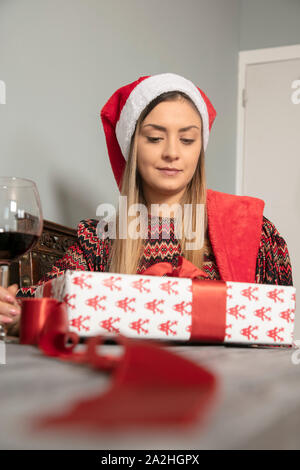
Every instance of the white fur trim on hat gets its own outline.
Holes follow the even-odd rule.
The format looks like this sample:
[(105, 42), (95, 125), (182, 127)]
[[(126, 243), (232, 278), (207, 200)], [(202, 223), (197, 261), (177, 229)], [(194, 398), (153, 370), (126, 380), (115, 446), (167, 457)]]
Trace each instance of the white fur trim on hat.
[(171, 73), (164, 73), (149, 77), (140, 82), (132, 91), (122, 109), (119, 120), (116, 124), (116, 136), (123, 155), (127, 161), (129, 154), (130, 143), (135, 127), (136, 123), (143, 109), (156, 97), (165, 92), (178, 90), (186, 93), (194, 102), (201, 115), (203, 123), (203, 140), (204, 150), (206, 150), (209, 134), (209, 118), (206, 104), (200, 92), (194, 84), (189, 80), (179, 75)]

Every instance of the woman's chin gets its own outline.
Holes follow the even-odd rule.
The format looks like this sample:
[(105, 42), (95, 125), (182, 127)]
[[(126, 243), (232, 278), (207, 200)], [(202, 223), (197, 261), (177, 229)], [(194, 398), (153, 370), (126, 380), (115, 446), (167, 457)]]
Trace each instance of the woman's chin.
[(155, 189), (156, 193), (164, 196), (168, 196), (179, 193), (184, 189), (182, 187), (175, 184), (166, 184), (164, 185), (156, 186)]

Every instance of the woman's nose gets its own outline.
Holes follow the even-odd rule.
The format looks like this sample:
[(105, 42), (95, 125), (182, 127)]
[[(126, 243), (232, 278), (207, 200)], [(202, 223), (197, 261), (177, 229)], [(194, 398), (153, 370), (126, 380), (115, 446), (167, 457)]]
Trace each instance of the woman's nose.
[(165, 158), (172, 159), (178, 159), (179, 157), (179, 150), (178, 145), (175, 139), (174, 139), (168, 138), (170, 139), (166, 139), (166, 143), (164, 147), (163, 153), (163, 157)]

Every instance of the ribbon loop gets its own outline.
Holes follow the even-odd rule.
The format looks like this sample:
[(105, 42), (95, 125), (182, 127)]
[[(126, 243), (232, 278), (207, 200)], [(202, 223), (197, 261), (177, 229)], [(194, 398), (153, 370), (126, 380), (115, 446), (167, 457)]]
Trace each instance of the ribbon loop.
[(148, 268), (143, 272), (143, 275), (152, 275), (161, 276), (166, 275), (172, 277), (182, 277), (186, 278), (195, 279), (200, 276), (209, 279), (208, 275), (201, 269), (197, 267), (192, 263), (182, 256), (180, 255), (178, 258), (178, 266), (176, 267), (173, 266), (170, 261), (165, 261), (154, 264)]

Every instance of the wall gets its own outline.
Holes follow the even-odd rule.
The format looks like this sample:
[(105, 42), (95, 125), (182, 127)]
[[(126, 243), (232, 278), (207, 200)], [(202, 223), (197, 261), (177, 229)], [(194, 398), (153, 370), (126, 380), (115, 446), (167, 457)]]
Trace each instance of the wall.
[(241, 0), (240, 19), (240, 50), (247, 50), (290, 45), (300, 44), (300, 0)]
[(0, 79), (5, 81), (7, 88), (6, 105), (0, 105), (0, 141), (1, 175), (13, 175), (33, 179), (39, 187), (45, 219), (75, 227), (81, 218), (94, 217), (97, 205), (102, 202), (117, 204), (119, 194), (108, 160), (104, 134), (99, 115), (100, 109), (117, 88), (135, 80), (140, 76), (168, 72), (178, 73), (191, 80), (209, 96), (218, 113), (207, 150), (207, 175), (209, 188), (234, 193), (235, 180), (236, 102), (240, 7), (240, 0), (191, 0), (184, 2), (177, 0), (125, 0), (96, 1), (92, 0), (0, 0)]

